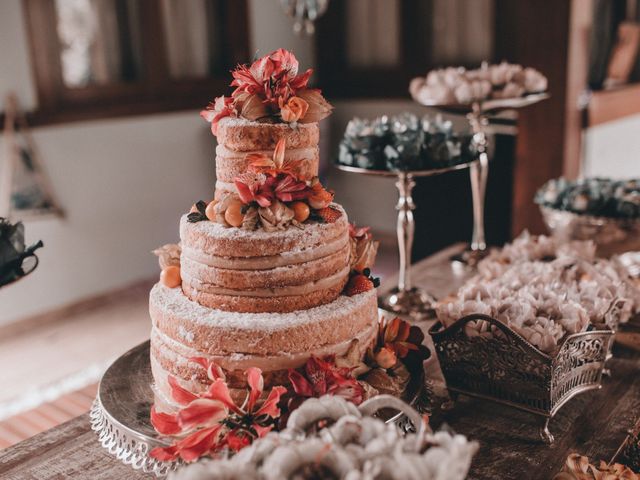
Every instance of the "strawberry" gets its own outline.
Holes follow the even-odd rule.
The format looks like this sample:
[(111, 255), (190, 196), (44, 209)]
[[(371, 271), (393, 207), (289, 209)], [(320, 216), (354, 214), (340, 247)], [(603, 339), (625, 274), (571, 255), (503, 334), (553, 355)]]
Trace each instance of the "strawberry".
[(330, 207), (326, 207), (321, 209), (314, 211), (314, 217), (320, 221), (326, 223), (336, 223), (337, 219), (341, 217), (341, 212), (334, 208)]
[(352, 296), (360, 294), (378, 287), (380, 283), (378, 278), (371, 277), (371, 271), (367, 268), (361, 273), (354, 271), (347, 284), (344, 291), (345, 295)]

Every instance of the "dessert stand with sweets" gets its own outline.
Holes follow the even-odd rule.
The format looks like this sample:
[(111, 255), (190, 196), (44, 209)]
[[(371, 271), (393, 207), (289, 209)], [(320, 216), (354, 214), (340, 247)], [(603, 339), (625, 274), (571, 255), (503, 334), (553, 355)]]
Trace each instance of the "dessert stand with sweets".
[[(471, 127), (478, 152), (479, 163), (471, 167), (470, 173), (473, 207), (473, 230), (471, 243), (466, 251), (451, 258), (456, 262), (473, 267), (487, 254), (484, 217), (486, 190), (489, 169), (488, 136), (489, 115), (522, 108), (532, 105), (548, 98), (546, 78), (536, 71), (505, 63), (497, 65), (489, 65), (485, 62), (478, 70), (466, 70), (462, 68), (452, 68), (431, 71), (425, 78), (416, 78), (411, 82), (410, 91), (413, 99), (418, 103), (447, 113), (465, 115)], [(509, 78), (521, 75), (517, 83)], [(525, 78), (529, 73), (536, 78), (530, 79)]]
[(412, 197), (412, 191), (415, 186), (415, 178), (435, 176), (454, 171), (476, 166), (478, 161), (473, 161), (437, 169), (410, 171), (371, 170), (371, 169), (341, 165), (336, 165), (339, 170), (354, 173), (396, 179), (395, 185), (398, 190), (398, 200), (396, 207), (398, 214), (396, 229), (399, 252), (399, 266), (398, 285), (380, 299), (380, 305), (384, 308), (393, 312), (418, 318), (430, 317), (433, 312), (433, 306), (436, 300), (432, 295), (418, 287), (413, 286), (411, 278), (411, 255), (415, 231), (415, 223), (413, 213), (416, 207)]
[(640, 251), (640, 181), (635, 179), (617, 181), (603, 178), (584, 178), (573, 182), (561, 178), (550, 180), (538, 190), (534, 200), (539, 206), (544, 220), (549, 230), (557, 240), (564, 243), (575, 240), (590, 240), (594, 242), (599, 256), (606, 258), (616, 255), (627, 255), (623, 261), (636, 257)]
[(413, 211), (416, 207), (411, 194), (415, 185), (415, 178), (435, 176), (475, 166), (477, 162), (472, 137), (461, 134), (454, 134), (450, 122), (442, 122), (441, 118), (419, 120), (409, 113), (394, 117), (383, 116), (371, 122), (355, 119), (350, 122), (345, 133), (336, 167), (345, 172), (396, 179), (395, 185), (398, 191), (398, 200), (396, 207), (398, 214), (396, 228), (399, 252), (399, 265), (398, 286), (380, 298), (380, 305), (387, 310), (417, 318), (432, 316), (435, 299), (430, 293), (412, 285), (411, 277), (411, 256), (415, 230)]

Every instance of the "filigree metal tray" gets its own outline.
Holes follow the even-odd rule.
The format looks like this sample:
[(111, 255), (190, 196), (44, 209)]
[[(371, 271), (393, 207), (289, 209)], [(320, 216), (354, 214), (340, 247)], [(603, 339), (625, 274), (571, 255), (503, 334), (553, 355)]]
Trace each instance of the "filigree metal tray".
[[(458, 394), (465, 394), (498, 402), (542, 416), (545, 420), (540, 432), (542, 439), (550, 444), (554, 441), (548, 427), (550, 419), (574, 396), (588, 390), (600, 388), (603, 371), (613, 332), (609, 330), (594, 330), (568, 335), (562, 342), (556, 354), (552, 356), (542, 352), (514, 331), (499, 321), (485, 315), (475, 314), (463, 318), (446, 328), (438, 321), (428, 330), (434, 341), (435, 348), (449, 392), (454, 400)], [(493, 333), (490, 337), (466, 335), (465, 328), (469, 323), (480, 320), (491, 324)]]
[[(167, 440), (156, 433), (149, 419), (151, 407), (154, 401), (153, 382), (149, 358), (149, 340), (135, 347), (120, 357), (107, 369), (100, 382), (97, 396), (90, 412), (91, 425), (103, 447), (120, 460), (134, 469), (153, 474), (158, 477), (164, 477), (178, 466), (180, 462), (160, 462), (149, 456), (149, 452), (157, 446), (168, 446)], [(403, 400), (410, 404), (421, 414), (427, 412), (429, 401), (425, 381), (424, 370), (413, 374), (402, 396)], [(414, 425), (404, 413), (395, 413), (387, 417), (387, 422), (394, 422), (405, 432), (414, 431)]]

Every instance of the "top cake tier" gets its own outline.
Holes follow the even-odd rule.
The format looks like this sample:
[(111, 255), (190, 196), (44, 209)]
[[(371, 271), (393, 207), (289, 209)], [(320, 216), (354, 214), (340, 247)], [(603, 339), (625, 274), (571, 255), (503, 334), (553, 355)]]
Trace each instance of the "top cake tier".
[(296, 163), (298, 178), (302, 180), (310, 180), (318, 176), (319, 160), (319, 129), (317, 123), (300, 124), (294, 128), (285, 123), (267, 124), (235, 118), (224, 118), (218, 124), (218, 145), (216, 149), (216, 163), (217, 191), (235, 192), (234, 181), (238, 176), (247, 172), (252, 159), (256, 155), (262, 155), (266, 158), (271, 158), (277, 143), (281, 140), (285, 141), (284, 161)]

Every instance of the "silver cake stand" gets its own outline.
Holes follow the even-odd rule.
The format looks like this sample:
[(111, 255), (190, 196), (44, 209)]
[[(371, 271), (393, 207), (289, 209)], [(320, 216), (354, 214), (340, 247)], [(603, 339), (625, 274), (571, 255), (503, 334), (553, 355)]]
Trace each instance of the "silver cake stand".
[[(151, 457), (149, 453), (154, 447), (170, 445), (170, 440), (156, 433), (150, 421), (150, 410), (154, 402), (153, 381), (150, 364), (150, 342), (146, 341), (122, 355), (106, 370), (99, 384), (97, 396), (90, 411), (91, 427), (98, 435), (98, 440), (109, 453), (134, 469), (149, 473), (161, 478), (166, 476), (181, 465), (181, 461), (171, 462), (161, 462)], [(428, 388), (425, 382), (424, 370), (413, 374), (404, 391), (401, 398), (421, 414), (426, 413), (429, 407)], [(388, 422), (394, 422), (404, 432), (414, 431), (414, 425), (404, 413), (394, 413), (386, 417)], [(385, 313), (381, 311), (380, 316)]]
[(487, 254), (487, 246), (485, 236), (485, 226), (484, 217), (486, 190), (489, 168), (487, 129), (489, 124), (488, 115), (510, 110), (515, 110), (529, 106), (549, 98), (548, 93), (537, 93), (520, 97), (479, 101), (467, 104), (441, 104), (436, 102), (422, 101), (414, 97), (414, 100), (422, 105), (438, 109), (443, 112), (462, 115), (466, 115), (473, 133), (473, 139), (478, 151), (479, 162), (470, 168), (470, 177), (473, 206), (473, 230), (471, 243), (468, 249), (451, 259), (456, 262), (473, 267)]
[(415, 318), (423, 318), (432, 316), (435, 299), (432, 295), (425, 291), (412, 285), (411, 276), (411, 255), (415, 230), (415, 223), (413, 213), (416, 207), (412, 197), (412, 191), (415, 185), (414, 178), (434, 176), (453, 171), (477, 167), (478, 159), (444, 168), (412, 171), (400, 171), (374, 170), (337, 164), (336, 166), (339, 170), (367, 175), (392, 178), (396, 178), (395, 184), (398, 190), (398, 201), (396, 207), (398, 212), (397, 223), (397, 234), (399, 253), (399, 267), (398, 286), (380, 298), (380, 306), (385, 309), (400, 314), (409, 315)]

